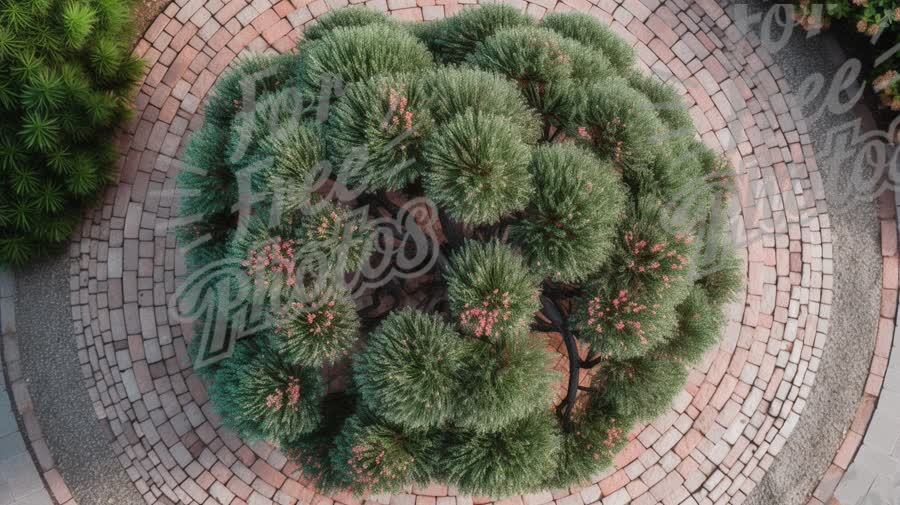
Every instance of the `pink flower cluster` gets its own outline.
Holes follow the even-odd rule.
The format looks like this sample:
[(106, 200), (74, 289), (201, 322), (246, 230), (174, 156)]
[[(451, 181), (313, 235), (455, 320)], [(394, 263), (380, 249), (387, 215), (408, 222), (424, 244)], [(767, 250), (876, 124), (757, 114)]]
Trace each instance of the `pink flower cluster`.
[[(388, 92), (388, 106), (389, 108), (386, 120), (382, 122), (381, 128), (386, 131), (392, 128), (398, 128), (402, 131), (410, 132), (413, 137), (417, 137), (421, 134), (414, 129), (414, 123), (415, 115), (413, 111), (409, 109), (409, 99), (404, 93), (403, 89), (398, 90), (394, 88), (390, 88)], [(400, 149), (405, 150), (406, 146), (401, 144)]]
[(671, 243), (667, 241), (652, 244), (645, 240), (636, 236), (634, 232), (626, 232), (624, 236), (625, 245), (632, 257), (626, 266), (634, 272), (640, 274), (654, 273), (658, 272), (666, 289), (683, 278), (682, 274), (689, 262), (689, 258), (679, 252), (680, 247), (690, 245), (693, 240), (689, 235), (677, 233)]
[[(291, 308), (299, 312), (305, 312), (305, 316), (301, 316), (308, 326), (308, 333), (318, 335), (332, 326), (335, 315), (333, 309), (336, 301), (332, 300), (322, 306), (313, 301), (308, 306), (300, 302), (292, 302)], [(289, 330), (288, 337), (292, 336)]]
[[(342, 233), (350, 218), (350, 212), (345, 208), (339, 207), (328, 214), (322, 215), (317, 225), (307, 231), (307, 238), (314, 240), (321, 240), (330, 238), (336, 233)], [(355, 232), (360, 228), (356, 225), (350, 225), (349, 232)]]
[(494, 330), (495, 325), (501, 321), (506, 321), (511, 317), (510, 304), (510, 295), (507, 291), (501, 295), (498, 288), (496, 289), (482, 301), (480, 305), (473, 306), (469, 303), (465, 304), (464, 310), (460, 315), (460, 324), (471, 329), (476, 337), (491, 336)]
[(258, 250), (254, 249), (249, 252), (247, 259), (241, 262), (248, 277), (257, 277), (256, 283), (262, 283), (265, 287), (269, 287), (272, 274), (282, 273), (287, 275), (287, 285), (292, 286), (296, 283), (295, 270), (295, 255), (298, 242), (294, 240), (283, 240), (281, 236), (276, 238)]
[(280, 411), (286, 406), (296, 412), (300, 397), (300, 380), (294, 377), (289, 377), (289, 383), (283, 388), (276, 388), (273, 394), (267, 395), (266, 402), (267, 407), (276, 412)]
[[(353, 472), (357, 476), (356, 482), (371, 488), (383, 481), (395, 480), (401, 476), (415, 459), (411, 458), (406, 462), (385, 461), (386, 452), (383, 448), (373, 447), (360, 443), (353, 447), (351, 451), (352, 455), (347, 461)], [(374, 453), (374, 461), (372, 458)]]
[(621, 290), (615, 298), (609, 299), (599, 296), (588, 301), (587, 308), (587, 325), (600, 335), (604, 334), (604, 327), (610, 327), (619, 332), (628, 330), (638, 336), (643, 345), (647, 345), (646, 330), (640, 320), (640, 315), (646, 313), (655, 316), (659, 307), (658, 303), (650, 306), (630, 300), (628, 290)]

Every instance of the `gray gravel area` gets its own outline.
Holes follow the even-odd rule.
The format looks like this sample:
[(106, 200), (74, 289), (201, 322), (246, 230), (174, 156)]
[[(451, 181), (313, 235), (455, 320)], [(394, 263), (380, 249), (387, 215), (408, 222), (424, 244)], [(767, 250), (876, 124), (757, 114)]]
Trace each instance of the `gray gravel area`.
[(82, 379), (73, 332), (69, 295), (68, 259), (63, 256), (17, 273), (17, 298), (16, 307), (17, 331), (24, 373), (42, 430), (59, 469), (73, 496), (80, 505), (136, 505), (145, 503), (125, 473), (111, 447), (112, 434), (104, 422), (98, 421)]
[[(787, 505), (804, 504), (833, 458), (854, 416), (865, 385), (871, 359), (879, 314), (882, 263), (877, 205), (873, 202), (861, 202), (851, 196), (850, 172), (844, 165), (829, 162), (833, 148), (828, 141), (828, 132), (866, 114), (858, 107), (845, 114), (826, 113), (808, 123), (818, 163), (826, 183), (826, 202), (856, 200), (853, 204), (828, 206), (833, 233), (834, 277), (832, 314), (828, 339), (814, 388), (795, 431), (771, 468), (746, 502), (750, 505)], [(814, 73), (821, 73), (829, 86), (844, 58), (834, 38), (826, 33), (809, 39), (798, 27), (785, 48), (773, 55), (795, 93), (805, 78)], [(823, 105), (824, 91), (821, 96), (807, 104), (803, 112), (809, 117)], [(756, 0), (749, 3), (756, 10), (770, 7), (770, 3)]]

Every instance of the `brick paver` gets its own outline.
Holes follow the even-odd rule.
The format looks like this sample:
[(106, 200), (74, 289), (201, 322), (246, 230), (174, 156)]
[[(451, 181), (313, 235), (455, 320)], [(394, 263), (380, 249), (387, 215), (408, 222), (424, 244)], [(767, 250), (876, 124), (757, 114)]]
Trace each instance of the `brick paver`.
[[(512, 498), (504, 503), (577, 505), (643, 503), (740, 504), (763, 476), (795, 428), (814, 383), (828, 334), (833, 277), (831, 228), (821, 180), (806, 125), (779, 68), (754, 37), (743, 35), (715, 2), (636, 0), (512, 0), (515, 5), (538, 17), (550, 10), (583, 10), (607, 22), (637, 48), (641, 68), (679, 86), (705, 144), (727, 155), (738, 172), (731, 213), (747, 274), (746, 290), (729, 308), (721, 345), (690, 373), (689, 382), (665, 415), (635, 430), (610, 470), (581, 487)], [(350, 495), (319, 496), (276, 448), (264, 443), (246, 444), (221, 426), (187, 358), (188, 327), (172, 319), (168, 304), (186, 270), (166, 224), (177, 216), (174, 179), (187, 134), (202, 125), (202, 100), (216, 77), (243, 51), (288, 51), (295, 45), (304, 25), (348, 0), (295, 0), (289, 2), (177, 0), (166, 8), (134, 50), (150, 63), (137, 98), (136, 117), (120, 140), (122, 167), (119, 183), (108, 190), (103, 204), (89, 214), (70, 249), (72, 314), (84, 378), (99, 418), (107, 420), (114, 436), (113, 450), (148, 503), (359, 503)], [(896, 244), (885, 244), (885, 278), (884, 335), (880, 335), (882, 363), (873, 359), (872, 399), (881, 389), (886, 368), (896, 309)], [(362, 3), (408, 20), (437, 19), (454, 14), (468, 3), (454, 0), (368, 0)], [(398, 495), (369, 497), (368, 502), (386, 504), (467, 505), (491, 500), (465, 497), (442, 485)], [(835, 459), (846, 466), (868, 423), (863, 421)]]

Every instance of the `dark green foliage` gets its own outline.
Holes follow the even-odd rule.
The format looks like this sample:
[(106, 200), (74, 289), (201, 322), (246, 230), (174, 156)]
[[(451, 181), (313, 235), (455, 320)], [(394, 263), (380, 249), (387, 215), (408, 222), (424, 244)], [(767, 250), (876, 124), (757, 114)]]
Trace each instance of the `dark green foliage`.
[(702, 359), (705, 353), (718, 343), (719, 337), (724, 319), (722, 306), (711, 304), (705, 290), (700, 285), (696, 285), (691, 290), (689, 295), (677, 308), (678, 325), (675, 336), (667, 343), (655, 350), (658, 355), (689, 364), (697, 363)]
[(567, 134), (591, 147), (602, 158), (610, 160), (628, 171), (639, 170), (651, 161), (655, 152), (652, 148), (659, 140), (658, 135), (663, 127), (650, 102), (644, 95), (630, 87), (625, 79), (613, 78), (596, 82), (578, 89), (579, 100), (574, 111), (570, 114), (571, 122)]
[(726, 243), (713, 241), (715, 250), (710, 250), (708, 246), (703, 250), (703, 259), (713, 259), (704, 263), (709, 267), (705, 270), (705, 274), (700, 278), (699, 283), (706, 292), (710, 301), (716, 304), (722, 304), (732, 300), (742, 285), (745, 277), (744, 265)]
[(468, 62), (480, 68), (504, 75), (519, 83), (553, 83), (571, 77), (573, 69), (571, 57), (564, 50), (562, 37), (549, 30), (528, 26), (501, 30), (484, 41), (468, 58)]
[(611, 465), (615, 454), (626, 445), (628, 433), (631, 429), (631, 421), (622, 418), (601, 403), (601, 399), (594, 398), (583, 408), (579, 409), (573, 415), (570, 428), (562, 432), (561, 446), (555, 464), (549, 466), (543, 477), (545, 488), (554, 489), (588, 481), (600, 472)]
[(510, 232), (511, 239), (521, 248), (526, 259), (545, 277), (564, 282), (576, 282), (584, 279), (599, 269), (607, 258), (611, 248), (611, 239), (624, 211), (625, 189), (611, 164), (599, 160), (583, 149), (568, 143), (537, 147), (534, 151), (530, 169), (537, 192), (524, 214), (524, 219), (513, 226)]
[(269, 175), (268, 185), (273, 191), (273, 204), (277, 213), (289, 214), (298, 212), (319, 202), (319, 195), (315, 192), (320, 188), (324, 178), (332, 175), (330, 166), (326, 160), (325, 142), (322, 136), (322, 129), (318, 123), (310, 121), (304, 123), (284, 137), (274, 141), (266, 141), (267, 151), (272, 153), (273, 165)]
[(599, 372), (592, 381), (592, 388), (597, 388), (602, 392), (603, 400), (622, 418), (638, 421), (651, 419), (663, 413), (671, 404), (673, 398), (680, 391), (687, 379), (687, 371), (681, 363), (660, 357), (646, 356), (626, 361), (614, 361), (603, 365)]
[(325, 289), (323, 293), (310, 294), (311, 301), (293, 301), (284, 305), (276, 316), (275, 326), (272, 338), (272, 345), (286, 361), (297, 365), (318, 367), (324, 364), (331, 363), (348, 354), (357, 339), (359, 328), (359, 319), (353, 299), (347, 291), (339, 288)]
[(307, 271), (318, 272), (332, 268), (336, 272), (357, 272), (367, 260), (373, 248), (373, 229), (363, 209), (351, 209), (347, 206), (328, 202), (322, 202), (311, 209), (305, 209), (302, 217), (303, 235), (303, 242), (299, 250)]
[(635, 72), (628, 77), (629, 84), (648, 98), (662, 121), (670, 130), (684, 136), (692, 136), (695, 129), (691, 117), (683, 100), (674, 88), (665, 84), (655, 76), (647, 77)]
[(560, 436), (557, 422), (547, 410), (527, 417), (501, 431), (489, 433), (459, 432), (453, 435), (447, 449), (447, 455), (443, 461), (449, 481), (463, 493), (473, 495), (503, 496), (537, 489), (548, 469), (552, 467), (560, 446)]
[(506, 117), (473, 111), (469, 109), (438, 129), (426, 145), (424, 156), (432, 168), (426, 177), (426, 195), (443, 208), (456, 220), (473, 224), (490, 224), (498, 222), (504, 215), (524, 208), (534, 191), (527, 168), (530, 158), (530, 150), (520, 128)]
[(455, 253), (445, 275), (448, 285), (448, 296), (452, 313), (457, 317), (463, 330), (477, 337), (497, 339), (509, 334), (517, 334), (526, 329), (539, 305), (537, 299), (539, 288), (539, 279), (531, 273), (522, 258), (509, 247), (496, 241), (485, 244), (469, 240), (460, 250)]
[[(248, 316), (230, 307), (234, 298), (255, 302), (275, 325), (251, 336), (278, 370), (323, 366), (332, 394), (316, 399), (318, 424), (276, 435), (280, 444), (320, 490), (360, 494), (396, 492), (437, 481), (458, 487), (462, 493), (491, 496), (569, 487), (598, 475), (626, 443), (632, 425), (662, 412), (685, 382), (686, 367), (714, 345), (723, 321), (723, 306), (740, 285), (740, 264), (725, 243), (728, 168), (722, 158), (699, 142), (675, 90), (637, 73), (631, 48), (591, 16), (550, 13), (538, 27), (528, 15), (508, 6), (491, 5), (428, 24), (403, 23), (359, 7), (329, 13), (309, 27), (296, 55), (248, 58), (220, 80), (206, 109), (206, 122), (187, 148), (190, 166), (179, 179), (179, 187), (194, 190), (183, 198), (182, 209), (205, 218), (179, 231), (180, 242), (196, 242), (186, 261), (194, 274), (223, 259), (239, 272), (207, 298), (233, 330)], [(8, 73), (27, 74), (33, 144), (39, 146), (78, 121), (72, 117), (44, 120), (73, 74), (46, 74), (36, 57), (0, 72), (0, 104), (20, 100), (3, 86)], [(0, 137), (0, 173), (10, 173), (14, 186), (39, 196), (0, 212), (0, 219), (30, 225), (29, 207), (59, 208), (59, 185), (10, 170), (23, 156), (18, 139)], [(215, 383), (213, 399), (232, 413), (240, 410), (221, 392), (237, 374), (228, 360), (199, 370)], [(445, 241), (420, 249), (415, 226), (391, 221), (415, 204), (408, 217), (443, 229)], [(69, 153), (48, 153), (49, 168), (88, 187), (92, 173), (65, 168)], [(584, 352), (572, 357), (592, 379), (591, 388), (576, 389), (578, 374), (559, 375), (573, 344)], [(420, 277), (404, 278), (411, 257), (424, 251), (430, 269)], [(72, 21), (73, 43), (90, 19)], [(92, 122), (110, 114), (100, 106), (89, 108)], [(17, 255), (18, 244), (7, 241), (0, 248)], [(0, 32), (0, 55), (8, 47)], [(213, 275), (207, 288), (221, 286)]]
[[(418, 75), (408, 74), (404, 75), (378, 77), (349, 85), (344, 96), (332, 110), (329, 122), (328, 137), (333, 166), (339, 167), (341, 181), (357, 192), (401, 189), (418, 178), (424, 170), (424, 160), (422, 156), (422, 145), (432, 129), (432, 121), (421, 79)], [(345, 163), (356, 156), (365, 159), (365, 164)]]
[(306, 96), (319, 97), (323, 78), (328, 79), (338, 78), (345, 83), (358, 82), (381, 74), (417, 73), (432, 67), (432, 57), (424, 45), (408, 32), (388, 25), (371, 24), (366, 26), (346, 28), (336, 28), (321, 39), (300, 46), (300, 62), (298, 70), (298, 81), (305, 91)]
[(103, 187), (112, 177), (116, 156), (111, 140), (115, 129), (130, 113), (128, 104), (131, 87), (140, 75), (140, 63), (129, 54), (129, 34), (128, 5), (120, 1), (49, 0), (45, 1), (8, 0), (0, 5), (0, 266), (22, 267), (30, 258), (43, 255), (62, 246), (76, 228), (81, 210), (94, 202)]
[(461, 397), (453, 413), (454, 424), (479, 433), (487, 433), (505, 429), (513, 422), (549, 409), (553, 392), (551, 386), (559, 378), (557, 373), (551, 369), (551, 356), (546, 352), (541, 339), (526, 333), (510, 336), (499, 342), (487, 342), (475, 339), (467, 340), (468, 348), (463, 360), (465, 367), (462, 373)]
[(540, 122), (538, 117), (530, 110), (513, 82), (495, 73), (464, 67), (440, 67), (425, 77), (426, 93), (429, 98), (432, 114), (437, 124), (444, 124), (470, 109), (477, 110), (483, 113), (502, 116), (521, 127), (523, 137), (532, 141), (538, 138), (540, 131)]
[(395, 492), (408, 485), (418, 482), (427, 482), (436, 463), (437, 446), (435, 437), (423, 432), (407, 432), (378, 419), (375, 415), (364, 412), (348, 419), (336, 441), (336, 448), (332, 454), (332, 464), (351, 490), (357, 494), (387, 492)]
[(625, 73), (634, 65), (635, 59), (634, 51), (625, 40), (618, 36), (608, 27), (592, 16), (576, 12), (569, 12), (565, 13), (553, 12), (546, 15), (541, 22), (541, 26), (549, 29), (563, 36), (577, 41), (586, 46), (600, 51), (615, 67), (620, 74)]
[(377, 24), (384, 25), (395, 25), (396, 23), (384, 13), (364, 6), (352, 6), (347, 8), (330, 11), (317, 19), (315, 23), (306, 28), (303, 34), (304, 41), (312, 41), (324, 38), (334, 30), (338, 28), (351, 28)]
[(469, 393), (460, 390), (459, 377), (465, 355), (464, 342), (459, 334), (438, 316), (408, 309), (390, 315), (370, 337), (365, 349), (356, 359), (354, 366), (354, 378), (362, 399), (371, 411), (378, 412), (385, 419), (411, 430), (427, 429), (442, 426), (453, 414), (455, 403), (460, 395)]
[(529, 16), (511, 6), (499, 4), (484, 5), (477, 9), (467, 9), (443, 22), (441, 28), (443, 33), (429, 37), (433, 42), (429, 46), (443, 61), (451, 63), (459, 63), (464, 61), (480, 42), (484, 42), (489, 37), (498, 31), (506, 28), (522, 26), (532, 26), (534, 22)]
[(233, 355), (221, 363), (209, 392), (225, 424), (243, 436), (251, 438), (263, 438), (275, 441), (287, 441), (315, 429), (320, 420), (319, 401), (324, 389), (318, 374), (313, 369), (288, 365), (267, 344), (245, 339), (238, 342)]

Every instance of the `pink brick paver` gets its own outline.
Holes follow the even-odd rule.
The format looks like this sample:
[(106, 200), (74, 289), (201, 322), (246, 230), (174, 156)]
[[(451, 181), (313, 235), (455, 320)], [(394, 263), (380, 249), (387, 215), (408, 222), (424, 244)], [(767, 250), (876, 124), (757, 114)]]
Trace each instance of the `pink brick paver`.
[[(746, 290), (730, 307), (721, 345), (691, 372), (688, 384), (665, 415), (633, 432), (628, 448), (616, 458), (616, 467), (581, 487), (513, 498), (503, 503), (578, 505), (592, 503), (741, 503), (761, 479), (795, 428), (813, 386), (827, 336), (832, 290), (831, 228), (821, 181), (806, 126), (780, 70), (757, 42), (743, 35), (715, 2), (579, 0), (511, 2), (537, 17), (551, 10), (582, 10), (608, 22), (637, 49), (642, 69), (679, 85), (705, 144), (727, 155), (737, 171), (732, 217), (747, 272)], [(319, 496), (277, 449), (260, 442), (249, 446), (221, 426), (187, 358), (187, 336), (179, 322), (172, 320), (167, 306), (186, 270), (167, 224), (177, 216), (174, 179), (188, 133), (202, 125), (202, 100), (215, 79), (241, 51), (285, 51), (293, 47), (305, 24), (347, 1), (297, 0), (272, 4), (269, 0), (214, 2), (178, 0), (167, 8), (138, 44), (135, 53), (151, 62), (138, 96), (136, 118), (119, 141), (122, 169), (118, 185), (110, 188), (102, 205), (90, 212), (70, 250), (72, 314), (84, 378), (98, 417), (109, 422), (116, 454), (147, 503), (359, 503), (350, 495)], [(409, 20), (438, 19), (463, 8), (456, 0), (418, 1), (369, 0), (363, 3)], [(399, 495), (368, 497), (369, 502), (387, 504), (469, 505), (473, 500), (444, 487), (432, 487)], [(879, 380), (872, 379), (872, 395), (881, 389)], [(883, 286), (896, 291), (896, 277)], [(851, 448), (837, 454), (845, 462)]]

